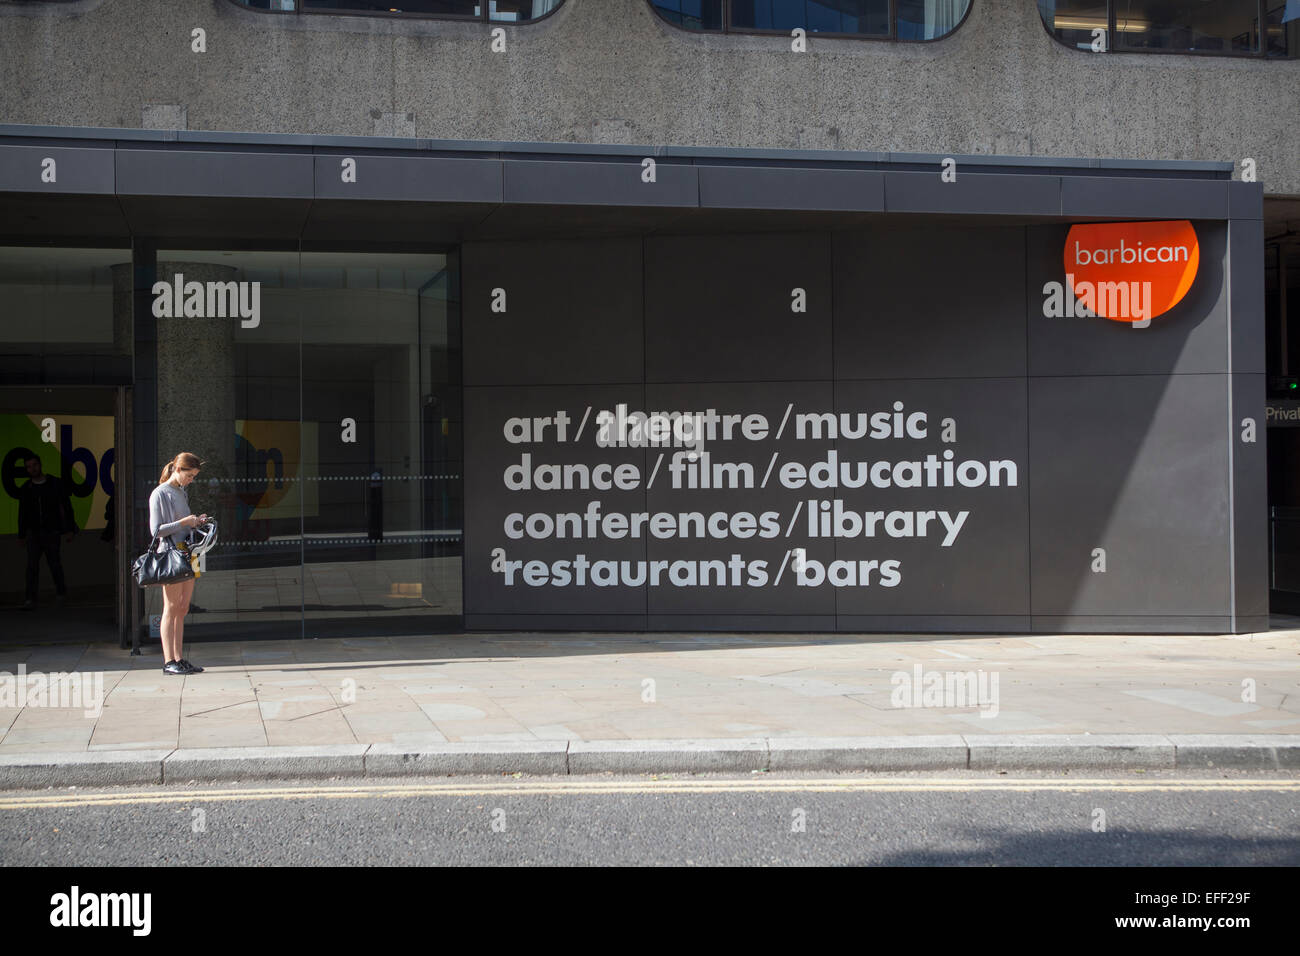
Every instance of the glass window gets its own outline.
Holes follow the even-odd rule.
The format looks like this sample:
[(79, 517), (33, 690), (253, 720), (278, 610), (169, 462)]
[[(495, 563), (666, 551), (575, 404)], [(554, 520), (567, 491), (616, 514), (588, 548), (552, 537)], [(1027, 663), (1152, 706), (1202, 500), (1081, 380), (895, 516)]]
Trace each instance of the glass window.
[(787, 32), (795, 28), (802, 28), (810, 32), (854, 33), (882, 36), (888, 36), (888, 0), (731, 0), (730, 27), (737, 30), (772, 30)]
[(960, 23), (969, 8), (969, 0), (896, 0), (897, 20), (897, 38), (901, 40), (930, 40), (939, 38), (953, 31)]
[[(232, 637), (301, 637), (301, 499), (304, 493), (304, 457), (299, 437), (299, 256), (297, 252), (158, 250), (154, 299), (156, 367), (155, 461), (137, 454), (137, 501), (147, 501), (165, 462), (185, 450), (205, 461), (198, 477), (186, 490), (191, 512), (216, 516), (220, 543), (207, 558), (192, 601), (204, 610), (187, 620), (186, 634), (222, 633)], [(234, 308), (207, 309), (207, 295), (230, 290)], [(161, 614), (160, 588), (143, 591), (146, 615)], [(148, 527), (134, 529), (147, 542)], [(196, 304), (186, 316), (185, 302)]]
[(129, 250), (28, 247), (0, 247), (0, 343), (6, 353), (34, 356), (73, 355), (128, 356), (131, 351), (131, 258)]
[[(1093, 51), (1095, 41), (1105, 41), (1109, 31), (1106, 0), (1038, 0), (1040, 17), (1050, 33), (1062, 44), (1085, 51)], [(1094, 31), (1103, 31), (1099, 35)]]
[(474, 0), (301, 0), (301, 7), (308, 11), (386, 13), (401, 13), (431, 16), (474, 17), (478, 15), (479, 3)]
[(1269, 0), (1266, 20), (1266, 52), (1268, 56), (1287, 57), (1295, 58), (1300, 55), (1300, 0), (1287, 0), (1283, 3), (1276, 0)]
[(1115, 8), (1114, 47), (1127, 49), (1248, 54), (1259, 50), (1259, 6), (1256, 0), (1123, 0), (1113, 0)]
[[(1038, 0), (1040, 16), (1047, 30), (1062, 44), (1081, 50), (1163, 52), (1239, 56), (1296, 57), (1300, 23), (1300, 0)], [(1098, 43), (1097, 30), (1106, 31)]]
[(355, 14), (404, 14), (418, 16), (475, 19), (509, 23), (523, 23), (541, 18), (560, 6), (564, 0), (457, 0), (232, 0), (242, 6), (273, 12), (307, 12)]
[(654, 7), (663, 18), (680, 27), (693, 30), (723, 30), (723, 0), (652, 0)]
[[(461, 452), (460, 339), (454, 268), (442, 254), (159, 250), (156, 277), (188, 299), (190, 290), (230, 290), (239, 307), (218, 315), (157, 317), (157, 462), (188, 450), (206, 461), (189, 493), (191, 510), (217, 516), (220, 544), (210, 554), (192, 600), (204, 610), (187, 621), (187, 631), (239, 638), (319, 636), (353, 631), (361, 619), (368, 634), (424, 632), (461, 625)], [(151, 491), (162, 465), (141, 463), (143, 495)], [(147, 590), (148, 614), (160, 612), (160, 596)]]
[(422, 254), (303, 253), (302, 447), (311, 451), (304, 473), (310, 487), (303, 501), (305, 616), (309, 636), (333, 624), (364, 619), (369, 630), (421, 620), (420, 629), (459, 625), (461, 610), (461, 424), (459, 339), (451, 271), (446, 256)]
[(894, 0), (895, 11), (891, 22), (891, 0), (650, 0), (651, 5), (662, 18), (685, 29), (727, 32), (771, 32), (788, 33), (797, 28), (808, 32), (913, 41), (937, 39), (955, 30), (969, 10), (971, 0)]
[(524, 22), (537, 19), (550, 13), (560, 5), (561, 0), (489, 0), (487, 15), (488, 20), (503, 22)]

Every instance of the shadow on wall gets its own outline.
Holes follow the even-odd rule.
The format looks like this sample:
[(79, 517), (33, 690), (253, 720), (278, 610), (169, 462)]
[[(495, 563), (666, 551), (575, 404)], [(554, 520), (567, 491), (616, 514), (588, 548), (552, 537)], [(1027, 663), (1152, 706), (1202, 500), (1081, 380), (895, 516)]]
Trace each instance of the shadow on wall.
[[(1155, 630), (1227, 630), (1232, 603), (1230, 457), (1233, 436), (1229, 424), (1227, 237), (1227, 223), (1196, 223), (1201, 255), (1197, 279), (1181, 302), (1143, 328), (1099, 318), (1043, 318), (1043, 283), (1061, 277), (1066, 226), (1030, 228), (1027, 233), (1031, 461), (1030, 508), (1034, 612), (1047, 630), (1113, 629), (1149, 615)], [(1260, 428), (1256, 436), (1262, 461), (1264, 434)]]

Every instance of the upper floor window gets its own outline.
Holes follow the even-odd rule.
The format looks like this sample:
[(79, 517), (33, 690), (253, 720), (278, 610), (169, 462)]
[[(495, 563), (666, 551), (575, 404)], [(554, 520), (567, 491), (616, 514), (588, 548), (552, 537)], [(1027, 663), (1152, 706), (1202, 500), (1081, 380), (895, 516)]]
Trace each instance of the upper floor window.
[(648, 0), (662, 18), (683, 28), (704, 31), (787, 34), (798, 27), (810, 33), (908, 41), (934, 40), (952, 32), (960, 25), (970, 8), (969, 0), (804, 0)]
[(233, 0), (239, 4), (251, 8), (276, 12), (391, 14), (522, 23), (539, 19), (560, 6), (564, 0)]
[(1300, 56), (1300, 0), (1038, 0), (1040, 15), (1048, 32), (1065, 45), (1089, 52), (1128, 51), (1185, 53), (1230, 56), (1259, 56), (1293, 58)]

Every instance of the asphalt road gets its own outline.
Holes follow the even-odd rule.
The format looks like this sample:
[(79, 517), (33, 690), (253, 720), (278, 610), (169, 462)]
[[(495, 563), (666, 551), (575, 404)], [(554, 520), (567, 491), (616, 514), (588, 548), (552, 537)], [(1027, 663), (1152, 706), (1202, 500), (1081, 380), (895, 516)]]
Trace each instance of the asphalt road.
[(6, 866), (421, 865), (835, 865), (1300, 866), (1300, 774), (1168, 772), (1073, 778), (1069, 775), (676, 775), (664, 777), (460, 778), (318, 781), (0, 792), (0, 861)]

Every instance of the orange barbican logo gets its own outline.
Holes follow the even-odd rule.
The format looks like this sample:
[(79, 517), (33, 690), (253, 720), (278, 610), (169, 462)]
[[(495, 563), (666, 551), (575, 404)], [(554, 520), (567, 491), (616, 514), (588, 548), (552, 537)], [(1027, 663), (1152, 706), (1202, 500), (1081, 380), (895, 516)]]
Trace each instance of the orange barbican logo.
[(1045, 285), (1044, 316), (1097, 316), (1145, 328), (1153, 317), (1169, 311), (1181, 301), (1193, 284), (1199, 264), (1199, 245), (1194, 228), (1189, 220), (1176, 221), (1076, 224), (1069, 229), (1064, 250), (1065, 284), (1050, 282)]

